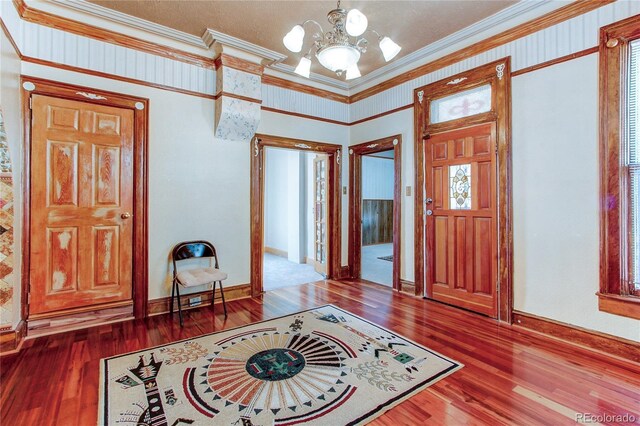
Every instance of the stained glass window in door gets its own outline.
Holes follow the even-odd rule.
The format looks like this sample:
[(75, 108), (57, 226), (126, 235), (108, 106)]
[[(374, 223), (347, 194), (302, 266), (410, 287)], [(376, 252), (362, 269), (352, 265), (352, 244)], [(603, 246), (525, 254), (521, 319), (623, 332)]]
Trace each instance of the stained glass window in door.
[(449, 177), (450, 209), (471, 209), (471, 164), (463, 164), (459, 165), (449, 166)]
[(449, 96), (434, 100), (430, 103), (430, 123), (439, 123), (487, 112), (491, 110), (491, 85), (488, 84), (459, 92)]

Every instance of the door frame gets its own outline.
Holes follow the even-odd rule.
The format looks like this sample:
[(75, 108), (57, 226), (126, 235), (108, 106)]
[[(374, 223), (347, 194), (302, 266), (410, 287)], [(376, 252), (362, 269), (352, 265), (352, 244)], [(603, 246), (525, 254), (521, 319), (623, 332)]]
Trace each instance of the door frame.
[[(426, 281), (425, 257), (428, 249), (425, 245), (425, 207), (424, 142), (434, 133), (447, 131), (492, 121), (496, 123), (497, 198), (498, 260), (498, 270), (496, 294), (498, 299), (498, 321), (512, 323), (513, 289), (513, 239), (512, 206), (511, 113), (511, 77), (510, 56), (479, 67), (415, 89), (414, 94), (414, 159), (415, 165), (414, 248), (416, 295), (424, 295), (426, 299), (432, 296), (425, 293)], [(492, 109), (487, 112), (464, 118), (436, 124), (429, 124), (429, 101), (488, 83), (492, 85)]]
[[(134, 180), (132, 284), (133, 314), (135, 318), (146, 318), (148, 309), (148, 164), (147, 160), (148, 146), (149, 99), (128, 95), (22, 75), (21, 84), (24, 144), (23, 153), (23, 203), (21, 305), (21, 314), (23, 319), (28, 319), (29, 312), (30, 256), (30, 236), (31, 228), (30, 218), (31, 184), (31, 148), (32, 144), (31, 131), (32, 116), (30, 107), (31, 95), (35, 94), (119, 108), (131, 109), (134, 114), (133, 150)], [(110, 305), (97, 305), (96, 309), (102, 309)]]
[(349, 167), (350, 172), (349, 193), (349, 263), (351, 267), (350, 275), (354, 279), (359, 279), (361, 275), (362, 223), (362, 156), (393, 149), (394, 153), (394, 179), (393, 234), (393, 289), (399, 291), (401, 287), (400, 273), (401, 249), (401, 172), (402, 159), (401, 155), (402, 135), (399, 134), (355, 145), (349, 147)]
[(289, 138), (264, 134), (256, 134), (251, 143), (250, 211), (251, 223), (250, 231), (251, 251), (251, 267), (250, 277), (252, 297), (256, 297), (263, 293), (264, 220), (265, 164), (264, 148), (269, 147), (324, 154), (328, 156), (327, 167), (327, 233), (329, 253), (327, 265), (327, 279), (341, 278), (342, 274), (341, 259), (341, 213), (342, 205), (340, 193), (341, 185), (341, 145), (332, 144)]

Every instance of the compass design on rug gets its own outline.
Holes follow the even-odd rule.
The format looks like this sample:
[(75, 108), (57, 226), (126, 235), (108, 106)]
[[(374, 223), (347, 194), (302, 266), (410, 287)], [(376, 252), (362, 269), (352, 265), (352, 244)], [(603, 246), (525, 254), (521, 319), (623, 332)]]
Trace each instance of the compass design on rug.
[(209, 364), (186, 371), (185, 392), (189, 398), (203, 413), (207, 412), (213, 417), (221, 408), (236, 404), (241, 418), (250, 418), (265, 410), (285, 417), (302, 413), (303, 408), (314, 409), (332, 405), (338, 399), (344, 398), (352, 389), (340, 379), (347, 375), (347, 369), (343, 361), (355, 354), (351, 349), (345, 351), (340, 342), (333, 341), (324, 335), (283, 333), (273, 330), (240, 334), (219, 343), (221, 350), (208, 359)]

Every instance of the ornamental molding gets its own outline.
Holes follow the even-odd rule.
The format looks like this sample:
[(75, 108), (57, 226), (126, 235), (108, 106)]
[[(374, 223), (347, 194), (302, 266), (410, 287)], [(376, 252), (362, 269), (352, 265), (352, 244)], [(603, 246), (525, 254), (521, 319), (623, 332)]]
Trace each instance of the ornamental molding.
[(299, 144), (295, 144), (294, 146), (301, 149), (311, 149), (311, 146), (308, 145), (303, 143), (297, 143)]
[(496, 74), (499, 80), (502, 80), (503, 76), (504, 76), (505, 64), (500, 64), (496, 66)]
[(417, 91), (417, 95), (419, 103), (422, 104), (424, 96), (424, 91), (422, 90), (418, 92)]
[(467, 80), (467, 77), (460, 77), (462, 78), (457, 78), (446, 83), (448, 85), (456, 85), (460, 83), (465, 80)]
[(96, 100), (107, 100), (107, 98), (103, 96), (92, 93), (84, 92), (76, 92), (77, 95), (80, 95), (89, 99)]
[(372, 143), (374, 144), (370, 144), (365, 147), (367, 148), (374, 148), (378, 146), (380, 144), (376, 143)]

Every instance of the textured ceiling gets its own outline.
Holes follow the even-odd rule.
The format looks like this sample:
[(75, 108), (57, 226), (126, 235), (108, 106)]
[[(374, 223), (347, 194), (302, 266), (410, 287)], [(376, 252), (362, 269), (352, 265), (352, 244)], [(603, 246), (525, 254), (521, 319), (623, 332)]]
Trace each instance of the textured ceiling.
[[(298, 54), (289, 52), (282, 43), (282, 37), (296, 24), (311, 18), (318, 21), (326, 32), (331, 27), (326, 18), (327, 12), (337, 6), (333, 1), (260, 1), (244, 0), (232, 1), (124, 0), (88, 0), (93, 3), (194, 35), (200, 36), (209, 28), (288, 55), (285, 63), (294, 66), (311, 45), (310, 33), (313, 27), (309, 24), (302, 53)], [(348, 9), (357, 8), (368, 17), (370, 28), (390, 37), (403, 49), (394, 60), (406, 55), (491, 15), (515, 3), (513, 0), (378, 1), (343, 1), (341, 7)], [(365, 33), (369, 41), (369, 48), (359, 62), (362, 76), (385, 64), (375, 36), (370, 33)], [(325, 69), (314, 58), (311, 71), (333, 77), (337, 76)]]

